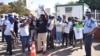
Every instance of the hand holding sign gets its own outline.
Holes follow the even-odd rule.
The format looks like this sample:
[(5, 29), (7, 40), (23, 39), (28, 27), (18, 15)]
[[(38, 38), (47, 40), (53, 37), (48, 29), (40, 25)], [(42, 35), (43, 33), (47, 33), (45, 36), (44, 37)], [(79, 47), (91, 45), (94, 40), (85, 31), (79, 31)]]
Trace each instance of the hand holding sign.
[(44, 14), (44, 5), (40, 5), (39, 8), (38, 13), (40, 14)]
[(40, 5), (39, 8), (42, 12), (44, 9), (44, 5)]

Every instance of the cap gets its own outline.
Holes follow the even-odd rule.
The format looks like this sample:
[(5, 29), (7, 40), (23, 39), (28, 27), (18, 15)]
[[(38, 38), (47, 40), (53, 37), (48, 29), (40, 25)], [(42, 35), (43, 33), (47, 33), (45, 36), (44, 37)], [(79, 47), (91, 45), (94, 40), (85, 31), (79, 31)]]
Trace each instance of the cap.
[(91, 13), (91, 11), (92, 10), (88, 9), (87, 8), (86, 13)]
[(8, 20), (12, 22), (16, 20), (11, 16), (10, 17), (9, 15)]
[(8, 13), (8, 17), (13, 15), (12, 14), (12, 13)]

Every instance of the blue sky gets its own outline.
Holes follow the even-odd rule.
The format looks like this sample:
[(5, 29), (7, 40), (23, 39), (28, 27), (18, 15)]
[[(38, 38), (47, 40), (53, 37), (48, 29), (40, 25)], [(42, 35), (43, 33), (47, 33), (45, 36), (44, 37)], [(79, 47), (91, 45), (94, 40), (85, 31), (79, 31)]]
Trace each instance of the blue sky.
[[(60, 3), (63, 4), (67, 3), (71, 1), (79, 1), (77, 0), (33, 0), (32, 8), (33, 7), (35, 9), (37, 9), (39, 5), (42, 5), (40, 4), (44, 5), (45, 8), (51, 8), (52, 12), (54, 9), (54, 7), (56, 3)], [(7, 3), (13, 1), (17, 1), (15, 0), (0, 0), (0, 2), (3, 2), (7, 4)]]

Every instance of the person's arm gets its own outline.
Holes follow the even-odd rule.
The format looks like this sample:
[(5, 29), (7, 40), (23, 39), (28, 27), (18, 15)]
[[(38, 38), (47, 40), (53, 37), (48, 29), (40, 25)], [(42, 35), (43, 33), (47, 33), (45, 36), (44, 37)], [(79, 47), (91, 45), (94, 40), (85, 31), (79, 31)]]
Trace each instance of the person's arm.
[(20, 27), (24, 27), (27, 23), (28, 22), (25, 22), (21, 24)]
[(89, 35), (93, 34), (98, 30), (97, 26), (95, 29), (94, 27), (94, 30), (87, 35)]
[(13, 25), (10, 25), (9, 23), (9, 27), (7, 28), (9, 28), (13, 39), (16, 39), (16, 35), (14, 31), (13, 30)]
[(19, 42), (18, 38), (15, 33), (15, 32), (11, 30), (12, 31), (10, 31), (12, 35), (12, 39), (14, 39), (18, 44)]
[(20, 25), (20, 27), (24, 27), (26, 25), (31, 23), (31, 19), (27, 19), (27, 21)]
[(35, 29), (38, 30), (39, 28), (38, 29), (39, 25), (39, 20), (36, 21), (36, 25)]
[(98, 29), (98, 27), (97, 22), (94, 22), (93, 27), (94, 28), (92, 32), (88, 33), (90, 34), (94, 34)]
[(84, 21), (74, 20), (75, 21), (80, 23), (84, 23)]
[(10, 31), (13, 37), (11, 38), (15, 39), (18, 37), (16, 36), (14, 31), (10, 30), (12, 31)]
[(46, 20), (48, 20), (48, 16), (44, 9), (42, 10), (44, 11)]

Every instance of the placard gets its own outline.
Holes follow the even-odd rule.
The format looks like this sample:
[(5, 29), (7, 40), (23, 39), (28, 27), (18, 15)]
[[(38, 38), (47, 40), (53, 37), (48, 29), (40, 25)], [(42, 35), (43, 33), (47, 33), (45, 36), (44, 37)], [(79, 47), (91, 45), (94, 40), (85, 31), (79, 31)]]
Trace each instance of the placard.
[(74, 27), (75, 39), (83, 39), (83, 28), (78, 28)]

